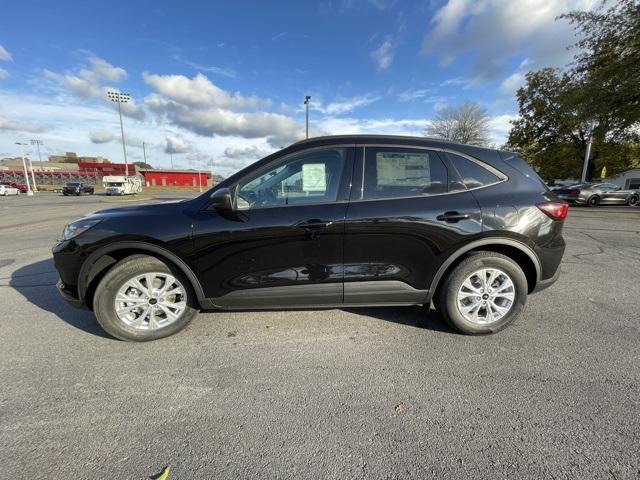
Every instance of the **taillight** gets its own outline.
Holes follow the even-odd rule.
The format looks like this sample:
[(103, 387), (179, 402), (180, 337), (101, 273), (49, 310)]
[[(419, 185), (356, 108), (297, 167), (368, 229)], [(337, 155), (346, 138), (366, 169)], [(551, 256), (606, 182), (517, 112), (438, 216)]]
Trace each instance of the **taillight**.
[(546, 215), (555, 220), (562, 220), (566, 218), (568, 213), (569, 208), (569, 204), (567, 202), (553, 201), (538, 204), (537, 207), (546, 214)]

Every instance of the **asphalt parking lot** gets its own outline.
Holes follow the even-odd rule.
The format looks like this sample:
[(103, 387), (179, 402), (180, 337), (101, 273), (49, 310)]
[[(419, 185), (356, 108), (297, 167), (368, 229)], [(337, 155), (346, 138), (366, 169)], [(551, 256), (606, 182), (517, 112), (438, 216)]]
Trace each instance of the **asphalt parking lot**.
[(559, 281), (551, 288), (530, 298), (523, 316), (512, 326), (494, 336), (470, 337), (455, 334), (444, 325), (437, 314), (417, 307), (275, 312), (204, 312), (184, 332), (164, 340), (145, 344), (124, 343), (105, 336), (90, 312), (73, 310), (57, 295), (50, 249), (65, 223), (90, 211), (109, 207), (100, 196), (74, 198), (44, 193), (34, 197), (0, 198), (0, 339), (0, 478), (94, 478), (147, 479), (171, 464), (171, 478), (331, 478), (545, 478), (640, 478), (640, 207), (572, 208), (564, 231), (568, 245)]

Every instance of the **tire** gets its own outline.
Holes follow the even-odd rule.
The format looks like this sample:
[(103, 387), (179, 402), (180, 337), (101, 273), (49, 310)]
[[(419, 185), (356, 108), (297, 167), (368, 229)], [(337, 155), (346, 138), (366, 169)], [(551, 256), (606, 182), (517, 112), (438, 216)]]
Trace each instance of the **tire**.
[[(96, 289), (93, 304), (95, 314), (98, 321), (105, 331), (120, 340), (141, 342), (159, 339), (172, 335), (183, 329), (198, 313), (197, 301), (188, 279), (175, 266), (170, 265), (155, 257), (144, 255), (136, 255), (123, 259), (111, 268), (101, 280)], [(138, 328), (129, 324), (116, 314), (116, 297), (121, 290), (132, 278), (153, 272), (159, 276), (170, 275), (184, 292), (184, 297), (176, 295), (174, 298), (184, 302), (184, 306), (176, 319), (165, 325), (150, 330), (150, 316), (145, 316), (146, 321)], [(133, 321), (139, 321), (142, 316), (138, 314), (139, 310), (130, 311), (129, 315), (136, 317)], [(162, 312), (161, 301), (158, 296), (157, 307), (160, 316), (165, 315), (165, 320), (169, 318)], [(137, 308), (150, 308), (150, 302)], [(144, 301), (141, 295), (139, 301)], [(173, 305), (171, 302), (164, 305)]]
[(600, 199), (597, 195), (592, 195), (594, 196), (589, 197), (587, 201), (587, 206), (592, 207), (596, 207), (599, 205)]
[[(528, 291), (528, 283), (525, 275), (521, 268), (510, 257), (492, 252), (477, 252), (465, 259), (450, 272), (439, 289), (438, 300), (439, 309), (445, 320), (455, 329), (465, 334), (478, 335), (494, 333), (502, 329), (515, 320), (521, 313), (526, 303)], [(497, 286), (507, 285), (506, 279), (511, 280), (511, 287), (504, 290), (504, 294), (513, 293), (511, 303), (504, 296), (496, 295), (494, 304), (502, 308), (508, 307), (508, 311), (499, 318), (489, 322), (473, 321), (464, 316), (459, 306), (460, 301), (476, 302), (477, 298), (489, 297), (488, 290), (478, 295), (474, 293), (471, 301), (466, 298), (459, 300), (459, 294), (469, 296), (470, 290), (465, 287), (463, 292), (463, 283), (471, 276), (485, 269), (492, 269), (496, 272), (501, 272), (495, 278), (493, 284)], [(491, 310), (491, 315), (496, 315), (493, 308), (489, 306), (485, 307), (481, 305), (476, 312), (477, 317), (490, 317), (487, 307)]]
[(640, 202), (640, 197), (639, 197), (635, 195), (631, 195), (628, 200), (627, 203), (628, 206), (637, 206)]

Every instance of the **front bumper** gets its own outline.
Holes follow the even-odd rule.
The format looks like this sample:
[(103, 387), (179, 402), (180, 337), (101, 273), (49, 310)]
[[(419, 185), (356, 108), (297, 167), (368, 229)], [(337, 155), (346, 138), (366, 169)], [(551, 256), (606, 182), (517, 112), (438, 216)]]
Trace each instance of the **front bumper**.
[(76, 308), (83, 309), (87, 309), (86, 304), (81, 300), (77, 298), (77, 292), (65, 285), (63, 281), (60, 279), (56, 282), (56, 287), (63, 298), (66, 301), (71, 305)]

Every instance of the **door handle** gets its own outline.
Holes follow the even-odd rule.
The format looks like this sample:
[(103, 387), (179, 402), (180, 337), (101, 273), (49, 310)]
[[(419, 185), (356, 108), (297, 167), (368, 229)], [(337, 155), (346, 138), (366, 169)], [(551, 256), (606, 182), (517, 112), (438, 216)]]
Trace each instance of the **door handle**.
[(448, 223), (454, 223), (460, 220), (469, 219), (471, 215), (464, 213), (460, 213), (455, 211), (451, 211), (437, 216), (436, 219), (439, 221), (444, 221)]
[(324, 220), (316, 219), (310, 219), (296, 224), (295, 226), (299, 228), (310, 229), (317, 229), (324, 228), (328, 227), (333, 224), (333, 222)]

